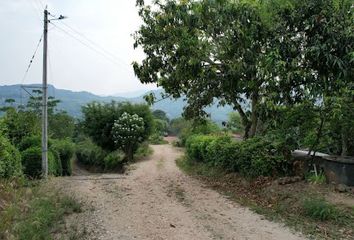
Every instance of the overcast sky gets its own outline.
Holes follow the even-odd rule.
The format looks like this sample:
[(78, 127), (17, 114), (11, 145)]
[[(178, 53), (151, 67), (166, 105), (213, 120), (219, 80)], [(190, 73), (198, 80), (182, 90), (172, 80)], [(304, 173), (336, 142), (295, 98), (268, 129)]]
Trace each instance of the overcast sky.
[[(134, 41), (131, 35), (141, 24), (135, 5), (135, 0), (0, 0), (0, 36), (1, 40), (0, 49), (0, 85), (20, 84), (25, 71), (42, 33), (43, 6), (48, 3), (48, 10), (55, 15), (66, 15), (68, 19), (52, 22), (66, 31), (66, 33), (52, 25), (49, 26), (49, 50), (48, 83), (52, 84), (59, 88), (77, 91), (88, 91), (102, 95), (115, 94), (121, 92), (128, 92), (154, 88), (154, 86), (142, 85), (134, 75), (131, 64), (132, 60), (141, 60), (144, 56), (141, 50), (133, 50)], [(40, 83), (42, 79), (42, 46), (40, 46), (32, 66), (24, 82), (25, 84), (32, 83)], [(114, 63), (104, 57), (75, 40), (70, 34), (89, 45), (93, 45), (81, 35), (64, 25), (63, 22), (98, 45), (92, 46), (102, 53), (101, 47), (114, 56)]]

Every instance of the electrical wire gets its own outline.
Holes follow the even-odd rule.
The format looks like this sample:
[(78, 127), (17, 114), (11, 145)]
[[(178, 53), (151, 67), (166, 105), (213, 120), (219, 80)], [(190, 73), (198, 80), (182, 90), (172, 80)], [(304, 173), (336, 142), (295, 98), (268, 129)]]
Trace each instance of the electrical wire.
[(41, 0), (37, 0), (37, 4), (38, 3), (40, 7), (42, 7), (43, 10), (45, 8), (45, 6)]
[(92, 40), (82, 33), (69, 25), (68, 24), (64, 22), (59, 22), (68, 28), (75, 33), (79, 35), (90, 43), (95, 46), (103, 52), (113, 58), (121, 62), (122, 64), (127, 65), (124, 61), (120, 59), (115, 55), (111, 53), (104, 48), (100, 45)]
[(40, 11), (38, 8), (39, 7), (35, 4), (33, 3), (35, 2), (29, 1), (29, 3), (37, 16), (40, 22), (42, 22)]
[(39, 15), (40, 17), (42, 12), (41, 10), (42, 8), (41, 4), (37, 4), (39, 3), (35, 0), (30, 2), (33, 3)]
[(97, 49), (81, 40), (73, 34), (69, 32), (55, 24), (51, 22), (49, 23), (54, 26), (61, 31), (74, 39), (91, 50), (102, 56), (102, 57), (116, 65), (122, 67), (129, 73), (131, 73), (131, 70), (129, 69), (124, 65), (122, 65), (122, 63), (117, 62), (117, 60), (113, 58), (109, 55)]
[(43, 38), (43, 34), (42, 34), (36, 47), (34, 54), (33, 54), (26, 70), (23, 76), (21, 83), (21, 85), (23, 84), (25, 80), (32, 65), (34, 59), (36, 55), (38, 50)]

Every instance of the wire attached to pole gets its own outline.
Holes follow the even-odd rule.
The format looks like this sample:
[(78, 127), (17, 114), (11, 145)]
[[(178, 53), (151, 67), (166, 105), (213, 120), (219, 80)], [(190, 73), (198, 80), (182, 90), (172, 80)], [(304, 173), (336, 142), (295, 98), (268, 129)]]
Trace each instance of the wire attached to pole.
[(31, 68), (33, 61), (36, 55), (38, 50), (43, 38), (43, 34), (42, 34), (39, 41), (37, 45), (34, 53), (33, 56), (32, 56), (28, 66), (26, 70), (22, 79), (21, 84), (23, 84), (25, 79), (26, 78), (30, 68)]

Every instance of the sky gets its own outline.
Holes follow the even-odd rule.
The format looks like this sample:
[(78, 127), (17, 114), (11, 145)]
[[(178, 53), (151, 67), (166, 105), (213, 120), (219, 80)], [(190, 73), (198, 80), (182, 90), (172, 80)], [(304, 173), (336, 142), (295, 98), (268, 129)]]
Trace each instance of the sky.
[(48, 4), (48, 11), (55, 16), (64, 15), (66, 19), (59, 21), (52, 21), (56, 26), (50, 24), (48, 38), (48, 83), (58, 88), (76, 91), (87, 91), (101, 95), (112, 95), (124, 92), (134, 92), (155, 89), (155, 85), (142, 85), (134, 74), (131, 64), (134, 61), (140, 61), (145, 57), (142, 50), (133, 48), (134, 39), (131, 35), (137, 30), (142, 23), (138, 15), (134, 0), (0, 0), (0, 37), (1, 41), (0, 48), (0, 85), (42, 83), (42, 46), (41, 44), (30, 69), (25, 79), (23, 77), (30, 60), (35, 50), (43, 31), (43, 7)]

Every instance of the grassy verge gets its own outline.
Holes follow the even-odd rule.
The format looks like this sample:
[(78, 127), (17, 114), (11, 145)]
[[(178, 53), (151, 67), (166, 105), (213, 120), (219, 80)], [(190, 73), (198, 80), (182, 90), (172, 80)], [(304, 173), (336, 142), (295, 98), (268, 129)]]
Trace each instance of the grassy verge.
[(267, 219), (284, 223), (293, 229), (301, 232), (312, 239), (354, 239), (354, 207), (336, 204), (327, 201), (324, 197), (324, 192), (329, 190), (324, 186), (310, 184), (304, 181), (286, 185), (280, 185), (274, 180), (267, 178), (260, 178), (252, 180), (246, 179), (239, 175), (235, 174), (229, 174), (214, 168), (210, 168), (205, 165), (182, 158), (177, 161), (177, 165), (186, 173), (201, 180), (210, 187), (225, 195), (232, 200), (248, 207), (259, 214), (264, 215)]
[(63, 222), (64, 216), (74, 213), (82, 212), (80, 204), (70, 197), (61, 195), (58, 192), (47, 186), (47, 183), (41, 182), (8, 182), (2, 181), (0, 184), (0, 239), (22, 239), (26, 240), (37, 239), (52, 239), (56, 234), (60, 233), (64, 226)]

